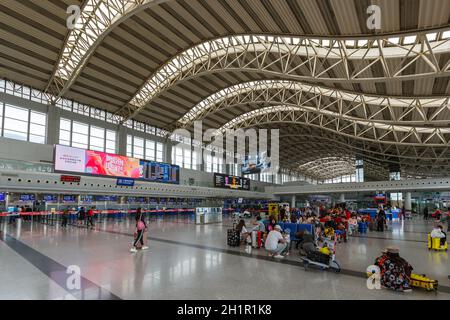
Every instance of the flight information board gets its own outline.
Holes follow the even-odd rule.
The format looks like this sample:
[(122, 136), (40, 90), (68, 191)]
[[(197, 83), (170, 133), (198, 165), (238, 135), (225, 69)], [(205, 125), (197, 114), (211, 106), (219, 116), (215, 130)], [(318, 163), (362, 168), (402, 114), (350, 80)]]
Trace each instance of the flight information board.
[(214, 173), (214, 186), (218, 188), (223, 188), (241, 190), (250, 190), (250, 179), (236, 176), (226, 175), (227, 174)]
[(168, 183), (175, 184), (179, 184), (180, 166), (150, 161), (141, 160), (140, 164), (142, 168), (142, 179), (154, 182)]

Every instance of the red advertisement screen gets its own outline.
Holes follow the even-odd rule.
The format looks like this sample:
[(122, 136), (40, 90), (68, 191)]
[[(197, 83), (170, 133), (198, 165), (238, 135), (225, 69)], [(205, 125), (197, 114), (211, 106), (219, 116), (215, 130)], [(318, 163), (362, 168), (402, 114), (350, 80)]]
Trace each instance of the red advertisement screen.
[(140, 163), (139, 159), (131, 158), (124, 156), (89, 150), (87, 150), (86, 155), (85, 172), (90, 174), (133, 178), (138, 179), (142, 177)]

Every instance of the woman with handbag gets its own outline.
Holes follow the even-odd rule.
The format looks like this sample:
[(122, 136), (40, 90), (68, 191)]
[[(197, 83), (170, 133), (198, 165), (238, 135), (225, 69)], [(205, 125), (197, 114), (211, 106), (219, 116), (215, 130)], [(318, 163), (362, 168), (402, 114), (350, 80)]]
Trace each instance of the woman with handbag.
[(139, 242), (141, 246), (141, 250), (145, 250), (149, 247), (144, 245), (144, 236), (146, 229), (147, 231), (147, 226), (144, 220), (144, 219), (141, 208), (140, 207), (137, 211), (136, 216), (136, 229), (134, 235), (134, 242), (132, 247), (129, 251), (133, 253), (137, 252), (137, 245)]

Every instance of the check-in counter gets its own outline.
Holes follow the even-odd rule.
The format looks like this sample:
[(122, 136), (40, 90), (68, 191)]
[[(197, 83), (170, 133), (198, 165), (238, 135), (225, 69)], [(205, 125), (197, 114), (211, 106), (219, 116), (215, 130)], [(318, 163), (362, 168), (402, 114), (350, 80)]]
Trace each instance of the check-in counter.
[(222, 208), (220, 207), (197, 207), (196, 210), (196, 224), (203, 224), (218, 223), (222, 222)]

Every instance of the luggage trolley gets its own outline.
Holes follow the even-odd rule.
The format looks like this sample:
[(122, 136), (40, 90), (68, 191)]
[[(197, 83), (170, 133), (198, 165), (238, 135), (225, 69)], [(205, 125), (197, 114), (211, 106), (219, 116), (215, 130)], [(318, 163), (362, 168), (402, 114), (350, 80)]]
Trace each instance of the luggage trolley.
[(336, 252), (336, 237), (332, 237), (334, 238), (333, 240), (329, 239), (326, 239), (325, 242), (326, 242), (328, 247), (332, 249), (332, 253), (330, 257), (329, 258), (327, 263), (324, 262), (326, 261), (316, 261), (307, 256), (302, 256), (299, 258), (303, 261), (303, 265), (306, 272), (308, 268), (311, 265), (317, 266), (321, 269), (324, 270), (329, 269), (333, 269), (338, 274), (341, 270), (339, 263), (337, 262), (335, 258)]

